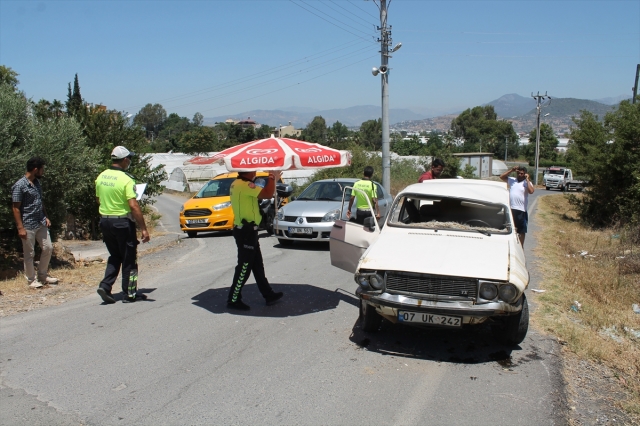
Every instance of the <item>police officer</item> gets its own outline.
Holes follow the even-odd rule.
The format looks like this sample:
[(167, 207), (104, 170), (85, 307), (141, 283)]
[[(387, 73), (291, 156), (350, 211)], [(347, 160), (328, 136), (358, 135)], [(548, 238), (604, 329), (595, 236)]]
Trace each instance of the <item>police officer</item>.
[[(357, 199), (356, 204), (356, 216), (355, 221), (360, 224), (364, 224), (365, 218), (373, 216), (367, 200), (368, 197), (375, 210), (375, 215), (376, 219), (380, 219), (380, 212), (378, 202), (377, 189), (375, 184), (371, 179), (375, 170), (370, 166), (365, 166), (363, 173), (363, 179), (356, 182), (353, 186), (354, 190), (348, 204), (347, 217), (349, 220), (351, 217), (351, 209), (355, 199)], [(356, 192), (355, 189), (361, 190)], [(363, 194), (366, 194), (366, 199)]]
[(274, 292), (266, 278), (263, 261), (258, 238), (258, 228), (262, 219), (258, 200), (272, 198), (276, 183), (281, 178), (281, 172), (271, 172), (267, 178), (256, 178), (256, 172), (240, 172), (237, 179), (231, 184), (230, 195), (231, 204), (234, 215), (234, 223), (233, 234), (238, 250), (238, 261), (229, 293), (227, 303), (228, 308), (246, 311), (251, 308), (242, 301), (242, 288), (247, 281), (252, 271), (258, 288), (265, 300), (267, 305), (272, 305), (283, 296), (283, 292)]
[(103, 240), (110, 254), (108, 260), (104, 278), (99, 285), (97, 292), (105, 303), (109, 304), (116, 303), (111, 291), (122, 266), (122, 280), (123, 302), (128, 303), (133, 302), (137, 299), (146, 299), (145, 295), (137, 292), (137, 277), (138, 273), (137, 256), (137, 246), (139, 242), (136, 235), (136, 223), (141, 230), (143, 243), (150, 240), (141, 210), (136, 200), (135, 183), (134, 178), (126, 172), (131, 163), (131, 158), (134, 154), (122, 146), (116, 146), (111, 153), (112, 166), (100, 174), (96, 180), (96, 196), (98, 200), (101, 217), (100, 226), (103, 236)]

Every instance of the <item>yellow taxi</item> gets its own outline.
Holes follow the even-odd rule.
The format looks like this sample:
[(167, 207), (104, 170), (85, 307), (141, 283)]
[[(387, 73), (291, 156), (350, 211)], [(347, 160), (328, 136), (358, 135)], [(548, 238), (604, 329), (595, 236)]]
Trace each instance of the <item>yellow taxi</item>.
[[(181, 230), (192, 238), (197, 236), (198, 232), (227, 231), (232, 229), (234, 217), (230, 200), (230, 186), (237, 177), (237, 172), (219, 174), (208, 182), (190, 199), (183, 204), (179, 216)], [(272, 204), (269, 199), (260, 204), (267, 216), (262, 219), (261, 227), (272, 234), (273, 220), (275, 213), (275, 208), (266, 208)], [(256, 172), (257, 177), (268, 177), (268, 172)]]

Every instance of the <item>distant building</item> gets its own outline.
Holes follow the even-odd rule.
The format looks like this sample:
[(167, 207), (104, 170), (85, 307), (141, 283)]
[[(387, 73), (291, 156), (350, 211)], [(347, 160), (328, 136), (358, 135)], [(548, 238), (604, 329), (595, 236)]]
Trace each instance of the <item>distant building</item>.
[(250, 119), (250, 117), (247, 117), (247, 119), (238, 121), (237, 124), (241, 126), (243, 128), (253, 127), (254, 128), (260, 128), (261, 126), (260, 124), (255, 121)]
[(290, 120), (289, 124), (285, 126), (280, 125), (280, 126), (275, 128), (275, 136), (279, 138), (286, 136), (298, 137), (302, 134), (302, 130), (295, 129)]
[(493, 168), (492, 164), (493, 160), (493, 153), (474, 152), (476, 153), (455, 153), (454, 156), (460, 159), (460, 169), (464, 170), (465, 166), (468, 164), (475, 168), (474, 176), (482, 179), (491, 177)]

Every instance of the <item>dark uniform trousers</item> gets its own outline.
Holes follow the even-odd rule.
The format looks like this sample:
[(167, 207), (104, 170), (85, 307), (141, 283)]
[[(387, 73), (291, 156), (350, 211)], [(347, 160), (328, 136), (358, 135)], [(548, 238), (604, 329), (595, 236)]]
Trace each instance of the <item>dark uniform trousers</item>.
[[(117, 278), (117, 277), (122, 266), (122, 291), (125, 296), (133, 290), (128, 288), (132, 270), (135, 275), (133, 285), (137, 279), (137, 246), (139, 243), (136, 236), (136, 230), (135, 223), (131, 220), (127, 218), (101, 218), (100, 222), (100, 226), (103, 236), (103, 240), (108, 250), (110, 255), (108, 259), (104, 278), (99, 285), (110, 293), (111, 289)], [(137, 289), (133, 289), (134, 296)]]
[(258, 231), (254, 225), (243, 225), (243, 228), (233, 227), (233, 234), (238, 250), (238, 260), (228, 298), (228, 302), (232, 303), (242, 299), (241, 291), (249, 276), (253, 272), (258, 288), (264, 298), (274, 293), (265, 275), (265, 271), (258, 238)]
[(365, 210), (357, 209), (356, 214), (355, 222), (359, 224), (364, 225), (364, 220), (368, 217), (373, 217), (371, 210)]

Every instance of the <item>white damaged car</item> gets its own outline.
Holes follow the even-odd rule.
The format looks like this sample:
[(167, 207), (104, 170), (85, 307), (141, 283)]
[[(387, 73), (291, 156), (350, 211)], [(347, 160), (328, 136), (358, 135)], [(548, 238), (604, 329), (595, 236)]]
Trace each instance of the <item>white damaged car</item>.
[(524, 253), (516, 235), (509, 205), (509, 193), (504, 183), (476, 180), (441, 179), (410, 185), (396, 196), (382, 228), (371, 218), (367, 219), (364, 226), (339, 219), (335, 221), (330, 236), (330, 253), (332, 265), (353, 273), (358, 287), (356, 292), (360, 300), (360, 320), (363, 331), (377, 331), (383, 317), (392, 322), (410, 325), (457, 328), (489, 321), (496, 338), (502, 343), (516, 345), (523, 341), (528, 330), (529, 314), (525, 291), (529, 282)]

